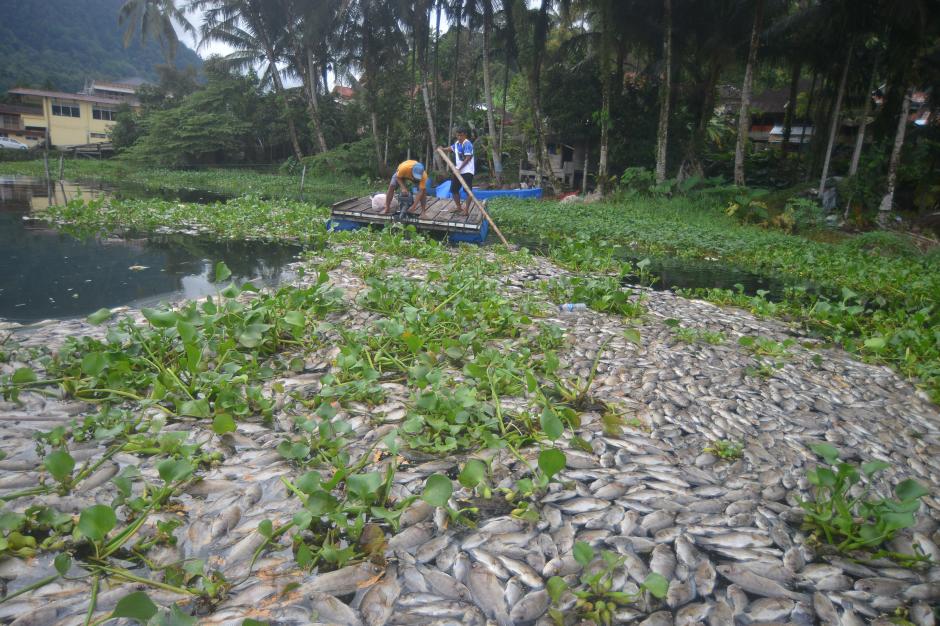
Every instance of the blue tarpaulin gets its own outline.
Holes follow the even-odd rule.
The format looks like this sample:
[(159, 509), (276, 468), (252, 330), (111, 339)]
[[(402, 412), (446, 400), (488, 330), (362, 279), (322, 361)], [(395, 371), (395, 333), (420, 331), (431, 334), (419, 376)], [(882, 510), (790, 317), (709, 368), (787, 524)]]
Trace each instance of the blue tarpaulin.
[[(542, 188), (510, 190), (481, 190), (474, 188), (473, 191), (475, 196), (481, 201), (487, 199), (497, 197), (508, 197), (526, 199), (540, 199), (542, 196)], [(448, 180), (435, 188), (435, 196), (439, 198), (451, 198), (451, 181)], [(461, 188), (461, 198), (466, 199), (467, 195), (465, 191)]]

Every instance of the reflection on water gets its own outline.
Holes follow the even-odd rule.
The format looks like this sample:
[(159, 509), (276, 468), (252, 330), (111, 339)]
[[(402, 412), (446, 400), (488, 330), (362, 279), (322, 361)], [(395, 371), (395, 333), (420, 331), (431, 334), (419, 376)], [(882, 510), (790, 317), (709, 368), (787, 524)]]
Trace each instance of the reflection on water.
[(218, 241), (208, 237), (181, 235), (151, 235), (139, 237), (79, 239), (28, 217), (31, 211), (62, 201), (63, 196), (89, 198), (108, 192), (101, 187), (64, 183), (55, 192), (33, 179), (24, 179), (0, 178), (0, 318), (26, 323), (48, 318), (83, 316), (101, 308), (133, 303), (138, 304), (179, 297), (196, 298), (215, 293), (217, 287), (210, 282), (217, 261), (225, 261), (237, 282), (259, 278), (264, 284), (275, 284), (285, 278), (285, 266), (293, 260), (301, 248), (256, 242)]

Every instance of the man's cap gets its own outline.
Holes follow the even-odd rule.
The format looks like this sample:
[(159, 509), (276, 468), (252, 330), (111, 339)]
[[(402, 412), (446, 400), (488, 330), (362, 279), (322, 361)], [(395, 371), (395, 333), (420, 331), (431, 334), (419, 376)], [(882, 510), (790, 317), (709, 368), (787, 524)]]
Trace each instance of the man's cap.
[(420, 177), (424, 174), (425, 168), (423, 164), (419, 162), (414, 165), (412, 169), (412, 172), (415, 177)]

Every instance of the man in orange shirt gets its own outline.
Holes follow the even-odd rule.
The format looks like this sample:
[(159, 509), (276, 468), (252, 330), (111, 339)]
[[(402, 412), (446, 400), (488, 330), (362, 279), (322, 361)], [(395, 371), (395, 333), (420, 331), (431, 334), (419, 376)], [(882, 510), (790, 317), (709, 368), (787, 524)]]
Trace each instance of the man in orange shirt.
[(408, 160), (401, 163), (392, 177), (385, 199), (385, 207), (384, 214), (391, 213), (391, 200), (396, 187), (400, 187), (402, 199), (401, 204), (401, 211), (403, 215), (414, 204), (409, 204), (404, 200), (412, 194), (409, 185), (417, 183), (419, 192), (416, 199), (421, 205), (421, 213), (426, 209), (427, 199), (427, 185), (428, 177), (423, 164), (414, 160)]

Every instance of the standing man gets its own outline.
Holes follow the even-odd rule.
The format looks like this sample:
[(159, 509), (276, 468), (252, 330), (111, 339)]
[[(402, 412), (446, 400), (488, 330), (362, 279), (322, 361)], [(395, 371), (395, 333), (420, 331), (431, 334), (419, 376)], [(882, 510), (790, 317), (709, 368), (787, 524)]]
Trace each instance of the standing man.
[(426, 189), (428, 177), (423, 164), (415, 160), (408, 160), (401, 163), (392, 177), (386, 194), (384, 214), (391, 213), (391, 200), (397, 186), (401, 189), (400, 211), (402, 215), (414, 206), (413, 202), (406, 202), (405, 198), (410, 198), (411, 194), (409, 184), (418, 184), (419, 192), (416, 199), (421, 205), (421, 213), (426, 209), (427, 199)]
[[(468, 138), (468, 131), (464, 128), (459, 128), (456, 133), (457, 141), (452, 145), (442, 149), (449, 150), (455, 154), (455, 165), (460, 174), (466, 182), (468, 187), (472, 189), (473, 179), (475, 172), (475, 160), (473, 150), (473, 145)], [(451, 178), (451, 193), (455, 202), (457, 212), (462, 215), (469, 215), (470, 203), (468, 198), (466, 212), (462, 210), (460, 193), (462, 188), (456, 175)]]

